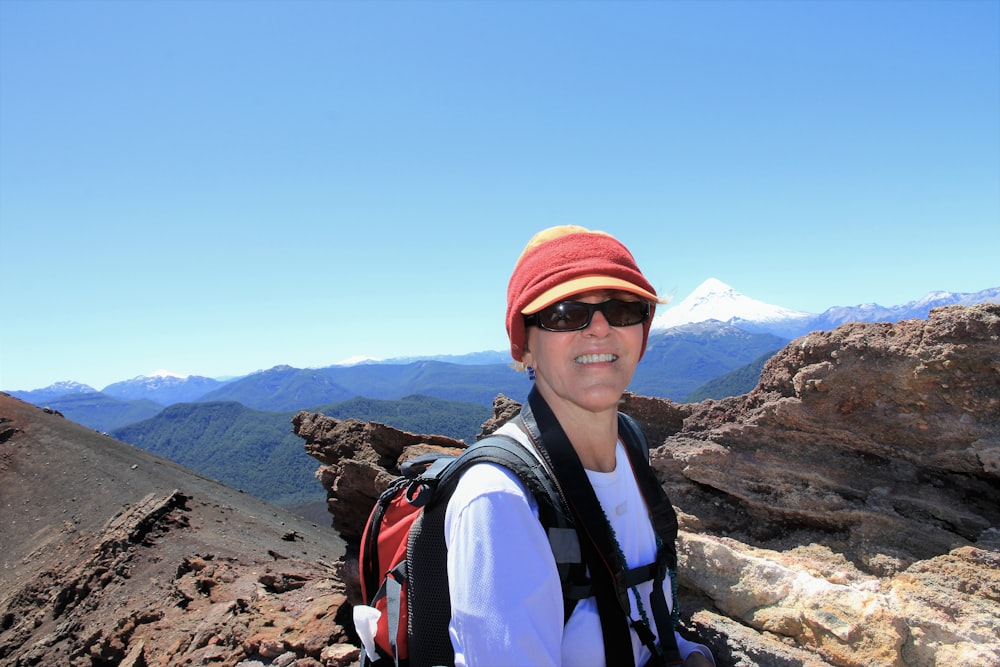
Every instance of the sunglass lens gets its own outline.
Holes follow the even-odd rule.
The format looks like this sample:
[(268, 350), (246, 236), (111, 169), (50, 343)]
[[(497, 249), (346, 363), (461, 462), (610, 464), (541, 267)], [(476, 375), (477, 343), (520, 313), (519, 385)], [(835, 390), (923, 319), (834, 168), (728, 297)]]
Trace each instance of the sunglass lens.
[(621, 327), (635, 325), (645, 320), (648, 312), (646, 303), (642, 301), (631, 301), (611, 300), (605, 303), (604, 312), (606, 317), (610, 325)]
[(571, 330), (582, 328), (588, 320), (589, 310), (585, 303), (567, 301), (558, 303), (540, 313), (540, 324), (545, 328), (558, 331), (563, 330)]

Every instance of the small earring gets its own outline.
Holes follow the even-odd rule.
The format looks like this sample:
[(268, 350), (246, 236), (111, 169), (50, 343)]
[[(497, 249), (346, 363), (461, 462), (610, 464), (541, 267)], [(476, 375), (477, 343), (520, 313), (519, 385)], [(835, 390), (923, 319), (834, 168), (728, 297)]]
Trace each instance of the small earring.
[(526, 366), (527, 378), (528, 376), (529, 381), (535, 381), (536, 376), (535, 375), (535, 369), (531, 366)]

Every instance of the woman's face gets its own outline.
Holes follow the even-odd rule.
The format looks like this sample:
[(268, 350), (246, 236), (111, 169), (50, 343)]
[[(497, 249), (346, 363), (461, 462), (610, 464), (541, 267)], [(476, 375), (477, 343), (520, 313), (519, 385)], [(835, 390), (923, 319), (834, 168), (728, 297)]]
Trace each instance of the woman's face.
[[(536, 386), (549, 405), (556, 409), (555, 403), (562, 403), (565, 407), (597, 412), (613, 409), (617, 410), (618, 402), (631, 380), (641, 354), (644, 324), (619, 327), (610, 327), (603, 313), (596, 311), (586, 329), (574, 331), (550, 331), (534, 326), (527, 327), (527, 343), (523, 361), (534, 368), (536, 373)], [(601, 290), (578, 294), (566, 299), (588, 303), (600, 303), (613, 298), (625, 301), (639, 301), (638, 296), (625, 292)]]

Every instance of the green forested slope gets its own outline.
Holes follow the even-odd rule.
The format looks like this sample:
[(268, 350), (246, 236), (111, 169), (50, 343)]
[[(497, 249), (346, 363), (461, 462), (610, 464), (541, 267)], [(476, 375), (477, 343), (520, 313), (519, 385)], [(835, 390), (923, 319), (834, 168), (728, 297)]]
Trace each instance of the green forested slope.
[[(293, 433), (290, 421), (295, 412), (269, 412), (251, 409), (235, 402), (180, 403), (169, 407), (154, 417), (113, 431), (112, 435), (118, 439), (162, 456), (232, 487), (277, 504), (285, 505), (322, 499), (326, 495), (313, 473), (320, 464), (305, 452), (303, 441)], [(473, 441), (481, 425), (490, 415), (490, 410), (480, 405), (414, 396), (397, 401), (381, 401), (360, 398), (310, 409), (340, 419), (354, 418), (384, 423), (399, 429), (422, 434), (439, 434)]]

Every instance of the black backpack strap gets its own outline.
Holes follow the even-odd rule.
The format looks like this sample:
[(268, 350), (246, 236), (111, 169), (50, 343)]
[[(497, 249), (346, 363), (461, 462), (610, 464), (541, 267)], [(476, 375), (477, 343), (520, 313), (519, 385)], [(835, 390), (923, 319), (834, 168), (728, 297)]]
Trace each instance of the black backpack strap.
[(600, 505), (577, 454), (554, 414), (536, 389), (532, 389), (522, 409), (526, 424), (533, 424), (538, 431), (530, 433), (539, 451), (547, 457), (556, 479), (570, 505), (580, 538), (581, 553), (589, 569), (601, 623), (607, 665), (634, 665), (630, 627), (630, 605), (627, 589), (619, 585), (619, 575), (623, 570), (617, 548)]
[[(678, 624), (679, 608), (677, 593), (677, 567), (676, 540), (678, 529), (676, 513), (666, 493), (656, 477), (649, 463), (649, 447), (644, 435), (635, 420), (627, 414), (619, 413), (619, 433), (626, 447), (632, 469), (645, 501), (657, 539), (658, 550), (653, 589), (650, 600), (664, 661), (668, 664), (681, 664), (681, 659), (674, 632)], [(668, 575), (671, 582), (672, 608), (668, 606), (663, 589), (663, 585)]]
[[(574, 559), (575, 532), (566, 516), (565, 503), (542, 462), (516, 439), (496, 433), (475, 443), (438, 475), (433, 495), (410, 530), (408, 545), (408, 611), (409, 663), (411, 667), (454, 665), (454, 656), (448, 631), (451, 613), (449, 585), (446, 566), (447, 550), (444, 538), (444, 527), (447, 505), (463, 472), (477, 463), (494, 463), (511, 471), (526, 485), (538, 504), (540, 521), (547, 530), (557, 563), (562, 568), (565, 560), (580, 561), (578, 556)], [(574, 539), (568, 540), (570, 532)]]
[[(525, 425), (534, 424), (534, 430), (528, 431), (539, 450), (549, 459), (558, 484), (565, 491), (578, 525), (582, 527), (580, 540), (594, 583), (591, 594), (596, 598), (604, 635), (607, 664), (622, 664), (623, 655), (631, 655), (631, 638), (627, 630), (630, 624), (653, 655), (648, 664), (681, 664), (674, 634), (677, 611), (676, 586), (676, 549), (677, 520), (672, 505), (649, 464), (648, 444), (637, 423), (627, 415), (619, 412), (619, 430), (640, 491), (646, 503), (657, 540), (658, 553), (656, 563), (626, 570), (607, 520), (575, 451), (548, 405), (537, 391), (533, 389), (522, 411)], [(631, 619), (628, 591), (632, 583), (651, 580), (653, 584), (651, 605), (660, 645), (645, 624)], [(662, 589), (669, 574), (674, 608), (672, 614)]]
[(669, 545), (669, 566), (674, 569), (677, 565), (675, 545), (678, 529), (676, 513), (666, 493), (649, 464), (649, 448), (645, 437), (638, 425), (632, 417), (624, 413), (619, 413), (619, 432), (625, 445), (636, 478), (643, 496), (647, 503), (654, 528), (661, 539)]
[[(526, 445), (514, 438), (501, 433), (495, 433), (484, 440), (477, 442), (473, 449), (481, 450), (476, 461), (489, 461), (503, 466), (515, 473), (533, 495), (539, 508), (539, 520), (546, 532), (560, 578), (564, 607), (564, 623), (568, 621), (579, 601), (593, 596), (593, 589), (581, 551), (579, 536), (567, 500), (546, 460), (530, 452)], [(522, 419), (518, 417), (514, 423), (530, 436)]]
[[(526, 446), (511, 436), (496, 433), (477, 442), (463, 455), (462, 470), (473, 464), (487, 462), (497, 464), (513, 472), (528, 488), (533, 495), (539, 507), (540, 520), (544, 526), (566, 527), (568, 525), (566, 517), (568, 509), (554, 481), (541, 460), (529, 451)], [(449, 477), (456, 483), (459, 475)]]

